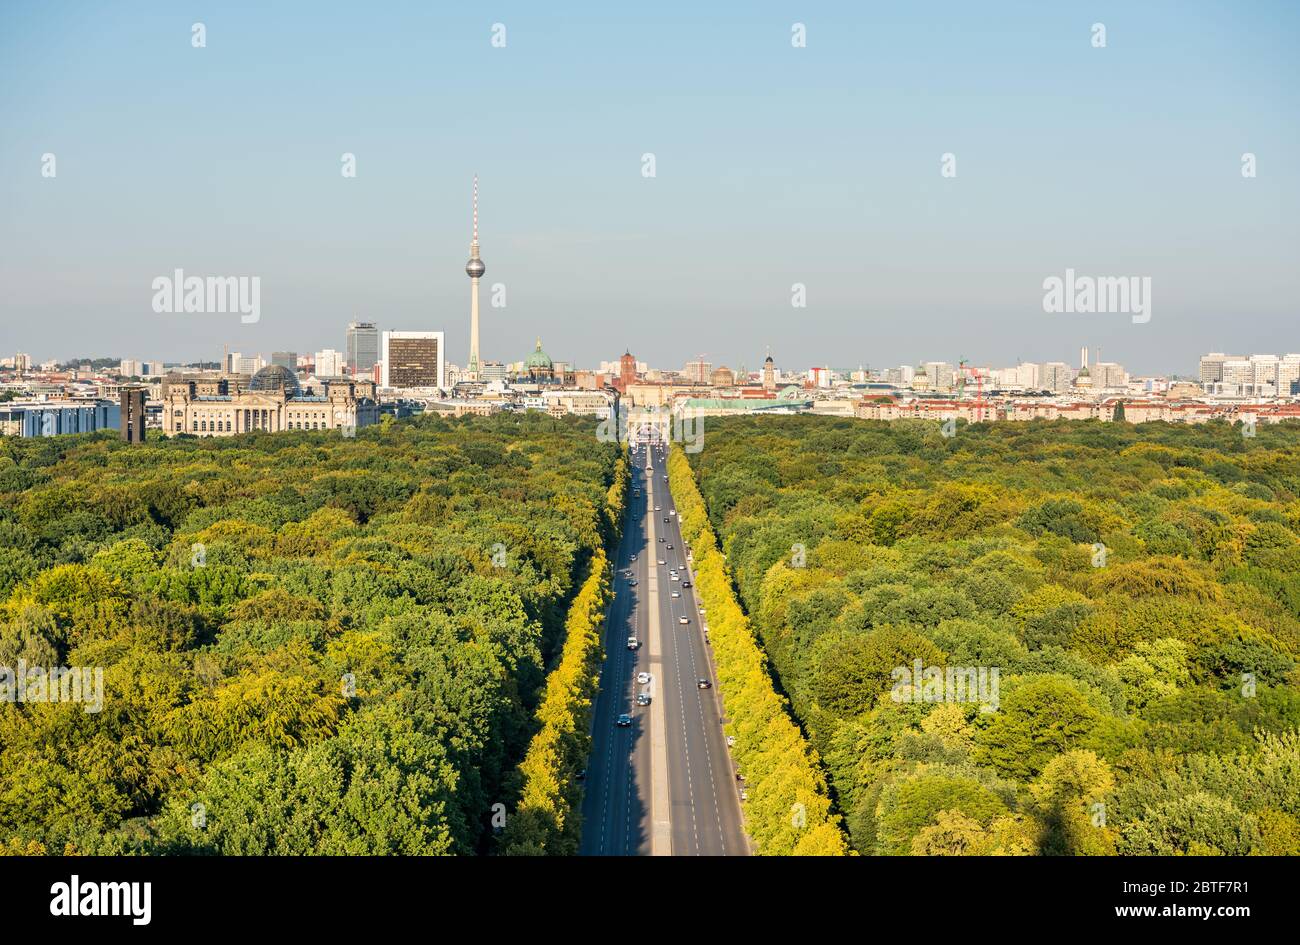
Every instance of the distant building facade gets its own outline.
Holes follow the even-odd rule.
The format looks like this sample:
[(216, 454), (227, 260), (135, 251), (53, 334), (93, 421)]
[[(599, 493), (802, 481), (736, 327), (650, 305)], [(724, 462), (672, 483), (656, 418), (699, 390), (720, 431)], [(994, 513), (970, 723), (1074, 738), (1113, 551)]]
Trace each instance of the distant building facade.
[(381, 341), (382, 368), (381, 387), (388, 389), (435, 388), (446, 389), (446, 377), (444, 333), (440, 331), (383, 331)]

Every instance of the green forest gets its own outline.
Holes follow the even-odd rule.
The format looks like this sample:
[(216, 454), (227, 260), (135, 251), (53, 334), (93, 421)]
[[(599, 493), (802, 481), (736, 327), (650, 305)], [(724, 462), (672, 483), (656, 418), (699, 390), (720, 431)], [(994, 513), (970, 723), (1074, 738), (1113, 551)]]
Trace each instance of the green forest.
[[(1255, 437), (1221, 421), (1198, 426), (1060, 421), (957, 426), (956, 436), (943, 437), (938, 424), (770, 417), (709, 420), (703, 451), (689, 458), (741, 602), (769, 659), (770, 670), (819, 759), (855, 851), (875, 855), (1009, 855), (1300, 854), (1300, 426), (1260, 426)], [(983, 671), (979, 689), (952, 685), (974, 671)]]
[[(0, 667), (102, 667), (102, 702), (0, 702), (0, 849), (7, 853), (156, 854), (459, 854), (497, 852), (503, 811), (513, 812), (527, 790), (533, 822), (512, 841), (524, 849), (577, 830), (562, 818), (577, 789), (557, 783), (582, 755), (584, 697), (594, 689), (591, 632), (608, 589), (605, 551), (617, 538), (626, 470), (620, 450), (591, 436), (590, 422), (533, 417), (385, 422), (347, 438), (321, 432), (123, 443), (110, 435), (0, 440)], [(525, 761), (562, 736), (565, 768)], [(566, 622), (587, 634), (566, 645)]]

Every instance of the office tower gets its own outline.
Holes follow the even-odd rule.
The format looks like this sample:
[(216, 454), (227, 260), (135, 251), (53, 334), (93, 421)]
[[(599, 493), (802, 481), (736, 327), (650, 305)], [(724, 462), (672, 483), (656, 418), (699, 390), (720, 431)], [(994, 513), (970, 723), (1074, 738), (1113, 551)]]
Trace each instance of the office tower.
[(382, 335), (381, 354), (382, 370), (381, 387), (398, 389), (409, 388), (445, 388), (445, 366), (444, 333), (440, 331), (383, 331)]
[(333, 349), (325, 349), (316, 353), (315, 373), (318, 378), (337, 377), (344, 374), (344, 357), (343, 353)]
[(471, 316), (469, 361), (466, 369), (472, 376), (477, 374), (480, 368), (479, 333), (479, 280), (486, 270), (479, 254), (477, 201), (477, 174), (474, 178), (472, 204), (473, 225), (470, 258), (466, 265), (466, 272), (471, 280)]
[(1210, 383), (1218, 383), (1223, 381), (1223, 366), (1225, 361), (1237, 359), (1235, 357), (1221, 353), (1210, 353), (1201, 357), (1199, 364), (1199, 378), (1202, 385)]
[(146, 435), (146, 416), (145, 405), (146, 395), (145, 388), (126, 388), (120, 391), (120, 411), (119, 418), (121, 438), (128, 443), (144, 443)]
[(379, 335), (376, 325), (370, 322), (351, 322), (348, 326), (346, 336), (346, 360), (349, 371), (354, 374), (365, 374), (371, 372), (379, 359)]
[(701, 384), (707, 384), (711, 373), (712, 366), (711, 362), (705, 361), (702, 356), (698, 359), (686, 363), (684, 372), (688, 380), (694, 383)]

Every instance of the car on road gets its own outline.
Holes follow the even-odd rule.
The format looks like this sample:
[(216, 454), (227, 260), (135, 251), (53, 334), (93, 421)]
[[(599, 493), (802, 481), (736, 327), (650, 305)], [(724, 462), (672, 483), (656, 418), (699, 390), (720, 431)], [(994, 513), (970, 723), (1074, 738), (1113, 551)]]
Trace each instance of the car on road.
[(659, 506), (655, 506), (653, 510), (657, 512), (661, 511), (661, 507)]
[(627, 649), (631, 650), (635, 650), (639, 648), (639, 640), (635, 636), (627, 638)]
[(663, 481), (667, 482), (668, 480), (668, 476), (666, 475), (664, 476), (663, 477)]
[(664, 517), (663, 519), (664, 523), (667, 523), (671, 520), (667, 517)]
[(688, 588), (692, 587), (692, 583), (688, 580), (682, 582), (682, 586), (686, 588)]
[(637, 694), (635, 702), (639, 706), (645, 706), (651, 704), (651, 695), (647, 692), (644, 691)]
[(701, 690), (706, 690), (711, 688), (712, 686), (711, 682), (707, 679), (702, 678), (697, 680), (697, 688)]
[(670, 576), (671, 580), (672, 581), (676, 582), (680, 581), (680, 577), (677, 573), (673, 572)]
[(670, 594), (672, 598), (680, 598), (680, 594), (678, 591), (674, 591)]
[(658, 539), (659, 542), (665, 542), (665, 538), (661, 536)]
[(650, 673), (643, 671), (637, 674), (636, 680), (639, 684), (644, 685), (649, 683), (651, 679)]
[(683, 615), (678, 620), (679, 624), (686, 625), (690, 623), (689, 618)]
[(674, 545), (670, 543), (666, 546), (668, 550), (673, 550), (674, 546)]
[(633, 553), (630, 558), (630, 561), (635, 562), (637, 559), (637, 554)]
[(675, 509), (670, 509), (669, 511), (669, 515), (671, 516), (675, 516), (676, 514)]
[(620, 714), (617, 718), (615, 724), (619, 727), (630, 727), (632, 724), (632, 717), (628, 714)]
[(658, 559), (658, 564), (662, 566), (666, 564), (666, 561), (663, 559)]
[(628, 581), (628, 585), (631, 587), (635, 587), (638, 586), (638, 581), (634, 578)]

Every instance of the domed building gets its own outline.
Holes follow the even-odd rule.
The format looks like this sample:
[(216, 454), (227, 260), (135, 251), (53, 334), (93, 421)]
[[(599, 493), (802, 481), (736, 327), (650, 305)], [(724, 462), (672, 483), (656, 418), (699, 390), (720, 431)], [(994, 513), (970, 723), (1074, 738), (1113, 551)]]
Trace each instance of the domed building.
[(283, 392), (288, 398), (300, 394), (300, 387), (296, 374), (284, 365), (272, 364), (260, 369), (251, 377), (247, 389), (251, 391), (262, 392)]
[(735, 386), (736, 380), (736, 373), (724, 365), (722, 365), (711, 373), (710, 378), (710, 382), (713, 387), (719, 387), (726, 388)]
[(539, 337), (533, 352), (526, 357), (523, 366), (523, 374), (533, 380), (550, 380), (554, 378), (554, 366), (552, 360), (543, 349)]

